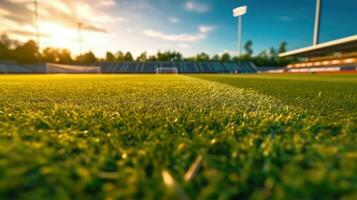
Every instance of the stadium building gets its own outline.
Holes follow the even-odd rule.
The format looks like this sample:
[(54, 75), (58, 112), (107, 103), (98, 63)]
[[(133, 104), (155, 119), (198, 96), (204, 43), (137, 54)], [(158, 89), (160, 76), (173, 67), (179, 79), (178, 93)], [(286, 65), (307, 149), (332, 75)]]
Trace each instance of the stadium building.
[(292, 57), (297, 58), (298, 62), (288, 65), (284, 72), (299, 73), (307, 73), (330, 72), (348, 72), (357, 73), (357, 35), (352, 36), (336, 40), (318, 44), (311, 46), (283, 53), (279, 55), (282, 58), (288, 57)]
[(298, 73), (307, 73), (330, 72), (350, 72), (354, 73), (357, 72), (357, 35), (352, 36), (331, 41), (323, 43), (319, 43), (320, 25), (321, 10), (322, 0), (316, 0), (316, 8), (314, 29), (313, 40), (313, 45), (311, 46), (283, 53), (279, 55), (282, 58), (291, 57), (296, 58), (298, 62), (290, 64), (286, 67), (285, 72)]

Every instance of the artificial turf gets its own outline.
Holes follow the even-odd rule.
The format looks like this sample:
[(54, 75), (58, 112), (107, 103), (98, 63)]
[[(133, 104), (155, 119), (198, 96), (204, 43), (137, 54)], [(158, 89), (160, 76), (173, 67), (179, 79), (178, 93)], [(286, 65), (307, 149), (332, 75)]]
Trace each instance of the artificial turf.
[[(0, 75), (0, 199), (213, 199), (317, 199), (356, 198), (357, 194), (357, 110), (356, 106), (357, 76), (321, 76), (311, 75), (289, 76), (265, 76), (201, 75), (197, 76), (169, 75)], [(198, 160), (202, 160), (190, 178), (186, 179), (187, 172), (194, 168)]]

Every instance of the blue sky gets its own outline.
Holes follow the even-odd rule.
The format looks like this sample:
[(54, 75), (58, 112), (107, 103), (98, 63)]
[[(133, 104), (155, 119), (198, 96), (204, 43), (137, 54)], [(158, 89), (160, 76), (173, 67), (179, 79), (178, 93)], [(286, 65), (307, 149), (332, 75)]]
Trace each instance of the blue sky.
[[(248, 12), (243, 19), (243, 40), (252, 39), (254, 52), (258, 53), (273, 46), (277, 47), (282, 40), (288, 42), (288, 50), (307, 46), (311, 44), (312, 40), (315, 6), (315, 0), (53, 0), (49, 1), (39, 0), (40, 14), (40, 29), (43, 36), (41, 40), (42, 46), (65, 47), (71, 49), (73, 53), (78, 53), (76, 21), (80, 21), (86, 24), (83, 31), (83, 46), (85, 50), (92, 50), (100, 56), (104, 55), (106, 50), (115, 51), (119, 50), (130, 51), (136, 55), (145, 50), (150, 54), (160, 50), (177, 50), (188, 56), (201, 52), (206, 52), (212, 55), (222, 53), (226, 51), (235, 53), (237, 49), (237, 19), (232, 17), (232, 8), (243, 5), (248, 5)], [(321, 28), (321, 41), (327, 41), (351, 35), (357, 34), (357, 0), (323, 0)], [(22, 40), (33, 38), (34, 22), (27, 19), (31, 12), (31, 1), (25, 0), (0, 0), (0, 31)]]

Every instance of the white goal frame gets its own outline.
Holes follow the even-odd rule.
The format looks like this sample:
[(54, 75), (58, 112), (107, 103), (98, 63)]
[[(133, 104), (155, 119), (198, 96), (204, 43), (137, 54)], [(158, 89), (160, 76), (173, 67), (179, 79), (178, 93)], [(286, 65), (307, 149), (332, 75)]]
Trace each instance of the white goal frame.
[(68, 65), (52, 63), (46, 63), (46, 73), (49, 74), (56, 74), (60, 73), (69, 74), (81, 74), (79, 73), (88, 74), (101, 74), (101, 67), (95, 66), (84, 66), (72, 65)]
[(156, 70), (156, 74), (178, 74), (178, 69), (175, 67), (157, 67)]

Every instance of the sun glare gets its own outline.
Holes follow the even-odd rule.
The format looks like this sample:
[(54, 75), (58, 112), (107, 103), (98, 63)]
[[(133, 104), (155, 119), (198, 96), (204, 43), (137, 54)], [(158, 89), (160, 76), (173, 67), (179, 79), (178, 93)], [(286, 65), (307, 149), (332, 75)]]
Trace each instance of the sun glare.
[(40, 24), (40, 26), (41, 32), (45, 33), (49, 35), (49, 38), (43, 40), (44, 45), (59, 48), (63, 48), (76, 49), (77, 45), (75, 45), (78, 40), (78, 34), (76, 30), (74, 29), (67, 28), (60, 25), (53, 23), (45, 22)]

